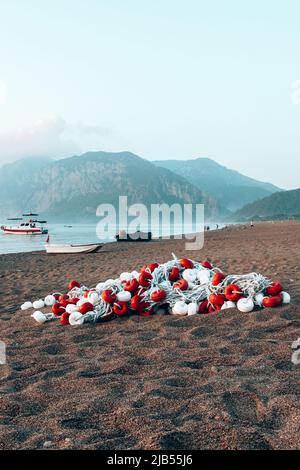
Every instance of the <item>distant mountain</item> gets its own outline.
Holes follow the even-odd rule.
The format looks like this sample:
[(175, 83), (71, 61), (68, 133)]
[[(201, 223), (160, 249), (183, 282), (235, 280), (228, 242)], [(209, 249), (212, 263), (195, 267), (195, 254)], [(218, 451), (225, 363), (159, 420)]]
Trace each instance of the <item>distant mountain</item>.
[(101, 203), (111, 203), (117, 207), (119, 195), (128, 195), (128, 204), (143, 203), (148, 206), (155, 203), (205, 203), (206, 218), (217, 220), (224, 214), (217, 201), (211, 196), (206, 194), (182, 177), (166, 169), (160, 168), (152, 163), (130, 152), (111, 153), (105, 152), (90, 152), (82, 155), (55, 161), (47, 159), (29, 159), (3, 166), (0, 170), (0, 215), (5, 216), (13, 216), (30, 209), (48, 217), (52, 220), (75, 221), (96, 219), (96, 208)]
[(166, 168), (182, 176), (195, 186), (214, 197), (224, 207), (231, 211), (235, 211), (247, 204), (281, 190), (272, 184), (258, 181), (248, 177), (236, 171), (228, 169), (212, 160), (208, 158), (199, 158), (192, 160), (173, 160), (153, 161), (156, 165)]
[(270, 196), (254, 202), (245, 206), (233, 214), (232, 219), (236, 221), (243, 221), (253, 219), (275, 219), (296, 218), (300, 218), (300, 189), (295, 189), (297, 190), (283, 191), (275, 193)]

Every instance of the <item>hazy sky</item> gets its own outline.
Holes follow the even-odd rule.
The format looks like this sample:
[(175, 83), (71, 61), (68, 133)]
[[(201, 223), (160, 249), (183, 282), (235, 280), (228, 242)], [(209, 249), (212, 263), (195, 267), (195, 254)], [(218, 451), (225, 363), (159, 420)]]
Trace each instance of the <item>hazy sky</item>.
[(262, 180), (267, 180), (286, 188), (300, 187), (300, 92), (292, 98), (292, 83), (300, 79), (300, 0), (225, 0), (0, 0), (0, 162), (9, 161), (25, 155), (47, 154), (60, 157), (88, 150), (130, 150), (148, 159), (191, 158), (207, 155), (220, 163)]

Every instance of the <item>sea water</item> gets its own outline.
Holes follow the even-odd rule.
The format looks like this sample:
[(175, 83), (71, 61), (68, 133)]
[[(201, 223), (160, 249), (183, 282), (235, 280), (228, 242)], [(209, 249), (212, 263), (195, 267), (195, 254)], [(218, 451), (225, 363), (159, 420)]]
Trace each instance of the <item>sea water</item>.
[[(108, 232), (107, 237), (102, 239), (97, 236), (97, 223), (93, 224), (72, 224), (70, 227), (63, 224), (48, 224), (47, 226), (49, 233), (50, 243), (57, 244), (79, 244), (102, 243), (115, 241), (115, 232)], [(0, 254), (26, 252), (41, 250), (45, 250), (45, 245), (48, 235), (18, 235), (4, 234), (1, 230), (0, 235)], [(173, 225), (170, 230), (170, 226), (161, 225), (150, 229), (154, 238), (159, 236), (168, 237), (171, 230), (171, 235), (178, 235), (184, 232), (181, 225)], [(216, 229), (217, 223), (209, 223), (210, 229)], [(218, 223), (219, 229), (225, 225)], [(143, 232), (148, 227), (141, 227)]]

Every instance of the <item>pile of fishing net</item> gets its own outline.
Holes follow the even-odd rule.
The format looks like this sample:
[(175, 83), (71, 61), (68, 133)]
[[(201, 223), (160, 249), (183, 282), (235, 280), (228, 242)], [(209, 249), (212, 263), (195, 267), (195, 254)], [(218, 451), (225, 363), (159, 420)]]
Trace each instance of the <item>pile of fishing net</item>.
[[(50, 320), (59, 319), (62, 325), (80, 325), (86, 322), (97, 322), (104, 321), (117, 317), (134, 314), (142, 316), (149, 316), (158, 312), (177, 315), (195, 315), (212, 314), (228, 309), (236, 308), (241, 312), (246, 313), (258, 309), (278, 306), (290, 303), (290, 295), (283, 291), (282, 285), (278, 282), (274, 282), (260, 274), (252, 273), (241, 275), (226, 275), (219, 269), (211, 265), (210, 261), (198, 262), (186, 258), (178, 259), (173, 254), (173, 259), (163, 264), (153, 263), (143, 266), (140, 272), (124, 272), (116, 279), (111, 279), (98, 283), (94, 288), (89, 288), (74, 280), (69, 283), (67, 294), (56, 292), (34, 302), (25, 302), (21, 307), (22, 311), (32, 307), (37, 310), (31, 315), (37, 322), (42, 323)], [(46, 306), (51, 308), (51, 313), (44, 313), (38, 310)]]

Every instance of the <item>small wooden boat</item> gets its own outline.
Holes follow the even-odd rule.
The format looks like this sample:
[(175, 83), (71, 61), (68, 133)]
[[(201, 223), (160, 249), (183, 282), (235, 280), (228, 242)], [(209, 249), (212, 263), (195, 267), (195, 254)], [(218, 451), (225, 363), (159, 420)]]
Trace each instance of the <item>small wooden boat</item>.
[(102, 248), (103, 244), (53, 244), (47, 243), (45, 244), (46, 252), (49, 254), (74, 254), (93, 253), (98, 251)]

